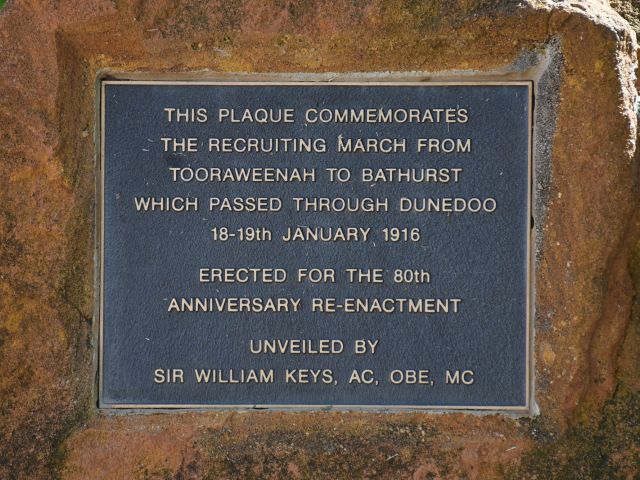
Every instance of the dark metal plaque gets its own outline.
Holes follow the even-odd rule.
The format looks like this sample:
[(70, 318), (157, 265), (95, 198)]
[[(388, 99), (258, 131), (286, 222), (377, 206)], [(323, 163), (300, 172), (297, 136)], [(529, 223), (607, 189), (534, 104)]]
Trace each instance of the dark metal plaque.
[(104, 81), (102, 87), (100, 370), (100, 406), (108, 408), (241, 406), (475, 409), (527, 411), (529, 404), (529, 296), (531, 88), (530, 82), (455, 84), (216, 83)]

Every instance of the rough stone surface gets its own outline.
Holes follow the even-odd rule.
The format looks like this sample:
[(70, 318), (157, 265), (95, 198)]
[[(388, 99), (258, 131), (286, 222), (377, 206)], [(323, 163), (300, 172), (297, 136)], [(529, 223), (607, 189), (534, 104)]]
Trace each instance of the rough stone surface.
[(627, 20), (637, 33), (640, 32), (640, 0), (611, 0), (610, 5), (614, 9)]
[[(0, 414), (0, 479), (380, 478), (445, 479), (536, 478), (636, 478), (640, 473), (640, 282), (640, 217), (638, 213), (635, 96), (636, 43), (633, 29), (604, 2), (440, 0), (322, 0), (310, 1), (92, 0), (80, 1), (10, 0), (0, 13)], [(242, 412), (106, 415), (95, 410), (94, 242), (96, 77), (104, 71), (202, 72), (447, 72), (516, 75), (521, 69), (548, 61), (547, 85), (557, 85), (557, 92), (540, 92), (540, 99), (554, 100), (551, 117), (542, 117), (545, 135), (538, 139), (536, 175), (535, 376), (539, 417), (518, 418), (501, 415)], [(431, 73), (416, 73), (416, 78), (430, 79)]]

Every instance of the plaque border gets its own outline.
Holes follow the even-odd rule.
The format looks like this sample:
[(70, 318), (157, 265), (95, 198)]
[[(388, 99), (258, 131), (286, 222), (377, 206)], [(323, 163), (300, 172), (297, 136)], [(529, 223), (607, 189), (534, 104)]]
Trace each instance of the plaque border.
[[(347, 80), (315, 79), (295, 81), (281, 81), (277, 80), (253, 81), (249, 78), (245, 81), (238, 80), (234, 75), (234, 80), (159, 80), (123, 78), (118, 80), (117, 75), (97, 79), (96, 85), (99, 92), (97, 114), (99, 151), (97, 183), (97, 225), (98, 287), (98, 340), (97, 372), (98, 382), (97, 405), (98, 410), (168, 410), (172, 411), (215, 410), (273, 410), (296, 411), (366, 411), (370, 412), (403, 411), (478, 413), (498, 413), (531, 416), (534, 402), (532, 343), (533, 335), (531, 320), (533, 305), (531, 299), (535, 267), (532, 262), (531, 247), (535, 230), (532, 214), (533, 149), (534, 131), (534, 80), (475, 81), (471, 80), (431, 81), (385, 81), (377, 78), (368, 82), (366, 78), (351, 81)], [(426, 87), (463, 86), (528, 86), (528, 146), (527, 215), (529, 226), (526, 249), (526, 276), (525, 393), (525, 405), (512, 406), (387, 405), (323, 404), (314, 405), (302, 404), (114, 404), (103, 402), (103, 362), (104, 276), (104, 204), (105, 86), (111, 84), (209, 86), (392, 86)], [(255, 74), (236, 74), (241, 77), (249, 77)]]

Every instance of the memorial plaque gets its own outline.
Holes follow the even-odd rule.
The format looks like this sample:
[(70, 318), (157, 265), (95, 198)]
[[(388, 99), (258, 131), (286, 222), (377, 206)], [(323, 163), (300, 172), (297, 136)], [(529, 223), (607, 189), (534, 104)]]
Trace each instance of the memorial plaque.
[(253, 83), (104, 81), (102, 85), (100, 403), (105, 408), (255, 406), (471, 409), (526, 411), (529, 405), (529, 316), (531, 83)]

